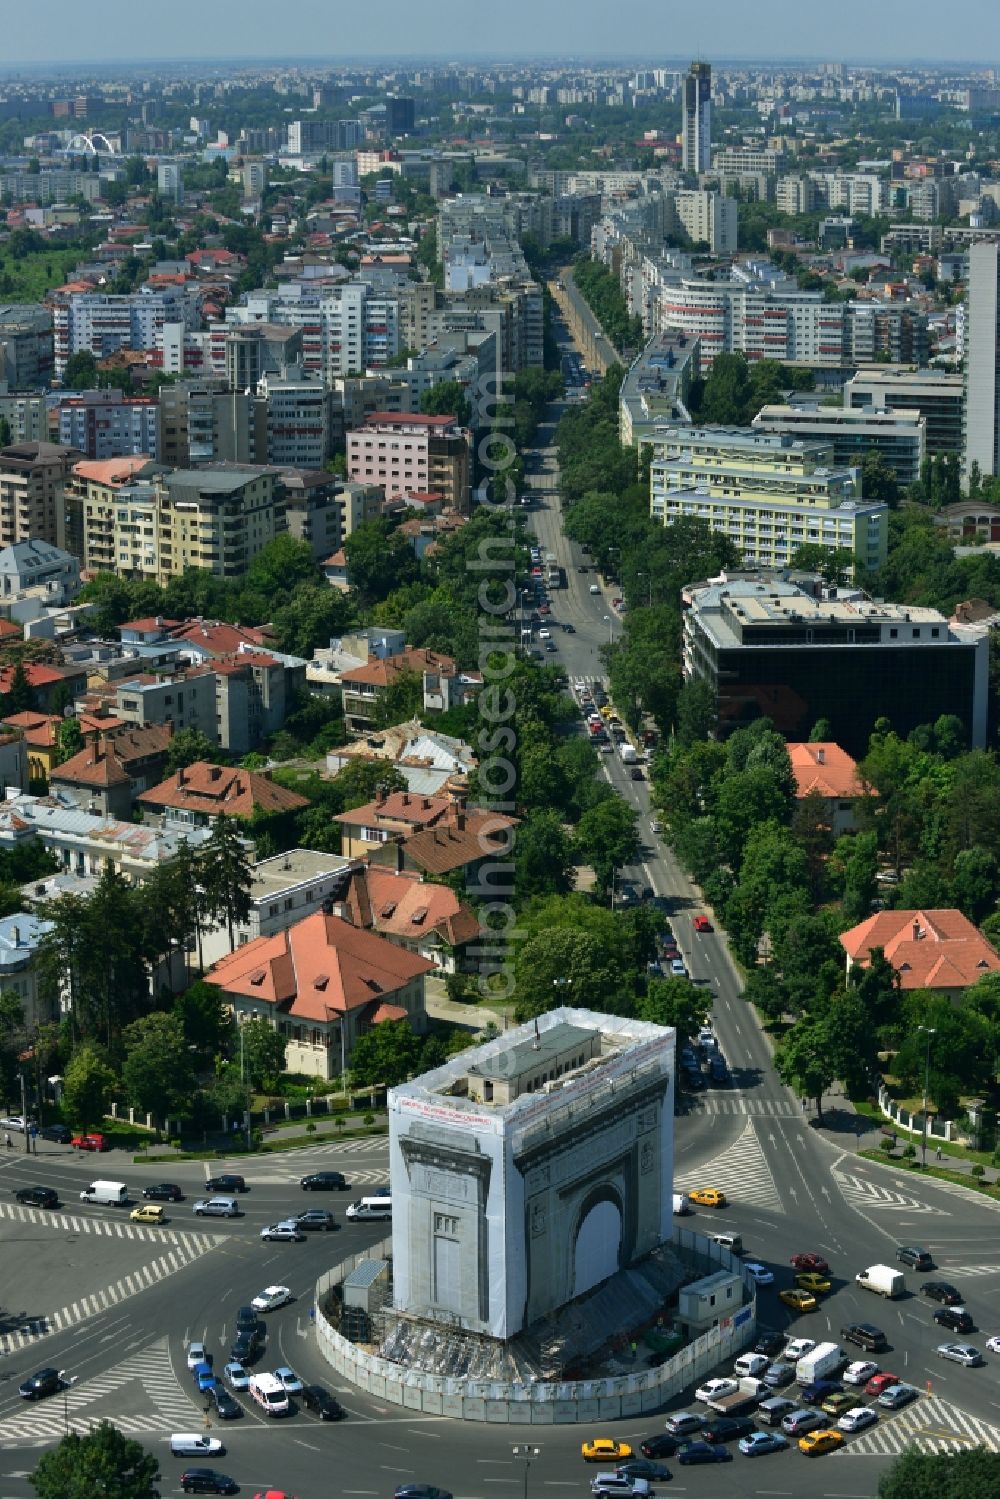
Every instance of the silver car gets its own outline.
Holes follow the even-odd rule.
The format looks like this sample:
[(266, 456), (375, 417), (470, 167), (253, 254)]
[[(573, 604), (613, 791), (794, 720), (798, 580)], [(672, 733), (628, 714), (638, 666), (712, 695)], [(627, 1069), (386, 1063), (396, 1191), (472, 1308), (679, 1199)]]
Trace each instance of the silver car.
[(941, 1357), (967, 1367), (975, 1367), (984, 1363), (983, 1357), (979, 1350), (972, 1345), (960, 1343), (945, 1343), (937, 1347), (937, 1354)]
[(290, 1220), (273, 1224), (262, 1228), (259, 1235), (262, 1241), (287, 1242), (300, 1242), (305, 1240), (305, 1234), (295, 1222)]

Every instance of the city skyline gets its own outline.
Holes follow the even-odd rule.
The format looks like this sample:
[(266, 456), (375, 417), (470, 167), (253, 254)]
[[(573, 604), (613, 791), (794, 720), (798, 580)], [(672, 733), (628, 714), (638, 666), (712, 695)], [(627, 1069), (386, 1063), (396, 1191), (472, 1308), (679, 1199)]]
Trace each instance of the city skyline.
[[(108, 0), (102, 10), (99, 57), (94, 57), (94, 17), (69, 0), (52, 0), (37, 11), (23, 11), (5, 38), (4, 68), (203, 60), (314, 60), (319, 64), (357, 59), (561, 58), (608, 62), (629, 59), (655, 65), (658, 60), (691, 56), (760, 63), (812, 60), (988, 67), (988, 58), (967, 56), (971, 36), (988, 37), (997, 24), (993, 0), (957, 0), (943, 29), (939, 8), (921, 0), (905, 8), (896, 5), (883, 12), (857, 0), (843, 0), (836, 33), (826, 33), (792, 0), (764, 0), (750, 11), (736, 0), (717, 0), (710, 17), (668, 13), (652, 0), (633, 0), (628, 10), (633, 47), (623, 48), (621, 15), (598, 0), (578, 0), (571, 32), (565, 25), (565, 10), (554, 1), (511, 0), (503, 11), (480, 13), (470, 26), (468, 9), (454, 0), (439, 0), (418, 12), (400, 0), (388, 0), (371, 15), (356, 11), (343, 21), (321, 0), (306, 0), (293, 12), (278, 12), (269, 0), (245, 0), (238, 34), (233, 31), (228, 12), (214, 12), (189, 0), (176, 0), (170, 11), (171, 26), (137, 34), (134, 9), (122, 0)], [(63, 51), (53, 56), (54, 37)]]

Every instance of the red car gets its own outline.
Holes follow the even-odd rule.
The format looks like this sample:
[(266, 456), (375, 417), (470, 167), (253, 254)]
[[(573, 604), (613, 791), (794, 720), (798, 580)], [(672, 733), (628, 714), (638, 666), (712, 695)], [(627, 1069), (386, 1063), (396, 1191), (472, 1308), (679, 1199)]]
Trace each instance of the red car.
[(880, 1372), (872, 1377), (865, 1385), (865, 1392), (870, 1395), (877, 1396), (884, 1392), (887, 1388), (901, 1382), (897, 1375), (887, 1372)]
[(702, 915), (696, 915), (693, 920), (693, 926), (695, 931), (700, 932), (711, 932), (714, 930), (712, 924), (706, 916)]
[(76, 1136), (71, 1141), (71, 1146), (79, 1150), (101, 1152), (111, 1149), (110, 1144), (102, 1133), (92, 1133)]
[(829, 1275), (829, 1264), (822, 1256), (815, 1253), (808, 1252), (793, 1255), (790, 1260), (790, 1264), (799, 1272), (813, 1272), (823, 1275)]

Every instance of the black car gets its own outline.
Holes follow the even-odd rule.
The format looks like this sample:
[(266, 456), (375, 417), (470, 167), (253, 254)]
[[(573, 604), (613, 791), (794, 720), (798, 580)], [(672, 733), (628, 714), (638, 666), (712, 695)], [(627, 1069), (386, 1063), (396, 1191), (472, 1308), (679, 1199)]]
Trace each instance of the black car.
[(973, 1318), (964, 1308), (956, 1307), (940, 1307), (933, 1314), (933, 1322), (957, 1333), (967, 1334), (976, 1330)]
[(668, 1481), (671, 1475), (669, 1469), (662, 1464), (643, 1458), (634, 1458), (618, 1465), (616, 1472), (619, 1477), (623, 1476), (630, 1479), (641, 1478), (649, 1482), (656, 1481)]
[(239, 1329), (231, 1347), (231, 1356), (232, 1360), (246, 1365), (254, 1363), (263, 1350), (263, 1339), (258, 1329)]
[(301, 1398), (305, 1406), (316, 1413), (323, 1420), (331, 1421), (342, 1419), (345, 1413), (337, 1400), (322, 1385), (305, 1385), (302, 1391)]
[(304, 1176), (299, 1183), (302, 1190), (314, 1191), (318, 1190), (335, 1191), (347, 1190), (348, 1183), (342, 1173), (335, 1171), (321, 1171)]
[(672, 1457), (676, 1453), (679, 1443), (677, 1439), (669, 1434), (661, 1433), (644, 1440), (640, 1445), (640, 1451), (645, 1458), (655, 1458)]
[(756, 1430), (755, 1422), (750, 1418), (721, 1417), (707, 1422), (700, 1432), (702, 1440), (710, 1442), (728, 1442), (750, 1434)]
[(956, 1288), (949, 1283), (938, 1281), (924, 1283), (921, 1287), (921, 1293), (928, 1298), (947, 1306), (960, 1305), (964, 1299)]
[(763, 1381), (769, 1388), (776, 1389), (782, 1388), (793, 1381), (795, 1374), (795, 1367), (794, 1363), (777, 1360), (768, 1367), (763, 1376)]
[(238, 1174), (224, 1173), (208, 1178), (204, 1184), (205, 1190), (210, 1192), (233, 1193), (242, 1193), (248, 1190), (244, 1177)]
[(563, 626), (565, 632), (572, 634), (576, 633), (575, 628), (572, 624), (567, 622)]
[(805, 1405), (819, 1405), (831, 1396), (843, 1392), (843, 1387), (841, 1383), (835, 1380), (828, 1380), (820, 1379), (802, 1386), (799, 1392), (799, 1398)]
[(145, 1200), (174, 1202), (182, 1201), (185, 1196), (178, 1185), (169, 1183), (160, 1183), (142, 1189), (142, 1196)]
[(259, 1327), (259, 1317), (255, 1308), (249, 1304), (245, 1304), (238, 1307), (236, 1315), (236, 1327), (238, 1331), (247, 1330), (256, 1331)]
[(60, 1144), (70, 1144), (74, 1136), (72, 1131), (66, 1124), (54, 1124), (41, 1128), (39, 1132), (40, 1138)]
[(784, 1335), (776, 1332), (764, 1332), (758, 1338), (754, 1346), (753, 1352), (769, 1357), (773, 1357), (781, 1353), (785, 1347), (786, 1339)]
[(700, 1091), (706, 1087), (706, 1081), (704, 1076), (700, 1069), (689, 1068), (683, 1070), (683, 1075), (682, 1079), (685, 1087), (691, 1091)]
[(678, 1463), (685, 1465), (732, 1461), (732, 1454), (726, 1446), (720, 1444), (701, 1441), (694, 1441), (683, 1444), (678, 1450), (676, 1455)]
[(180, 1476), (180, 1485), (183, 1492), (218, 1494), (227, 1495), (238, 1492), (238, 1485), (231, 1477), (211, 1468), (199, 1468), (186, 1469)]
[(53, 1188), (42, 1186), (33, 1186), (17, 1189), (14, 1195), (17, 1202), (22, 1204), (45, 1208), (56, 1208), (60, 1205), (57, 1193)]
[(846, 1341), (854, 1344), (867, 1351), (877, 1352), (887, 1348), (887, 1339), (885, 1333), (879, 1328), (873, 1324), (865, 1323), (855, 1323), (841, 1329), (841, 1337)]
[(209, 1394), (218, 1417), (223, 1420), (236, 1419), (243, 1416), (243, 1408), (230, 1391), (217, 1382), (210, 1390)]
[(302, 1212), (296, 1216), (295, 1221), (299, 1228), (308, 1231), (332, 1231), (337, 1227), (333, 1214), (326, 1210), (314, 1209)]
[(36, 1400), (59, 1392), (63, 1387), (63, 1382), (58, 1371), (53, 1368), (42, 1368), (19, 1385), (19, 1393), (22, 1398), (30, 1400)]
[(394, 1492), (394, 1499), (453, 1499), (450, 1492), (431, 1485), (417, 1483), (415, 1484), (405, 1484), (397, 1487)]

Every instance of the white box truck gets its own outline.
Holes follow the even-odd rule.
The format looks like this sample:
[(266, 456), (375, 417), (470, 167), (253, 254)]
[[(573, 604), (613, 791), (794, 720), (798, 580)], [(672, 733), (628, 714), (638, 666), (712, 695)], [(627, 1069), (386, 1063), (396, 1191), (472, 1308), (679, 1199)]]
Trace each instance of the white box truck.
[(801, 1385), (806, 1385), (826, 1377), (843, 1362), (844, 1356), (839, 1346), (832, 1342), (821, 1342), (808, 1354), (795, 1363), (795, 1381)]
[(902, 1272), (883, 1264), (876, 1264), (863, 1270), (856, 1275), (856, 1283), (863, 1288), (879, 1294), (888, 1299), (893, 1299), (904, 1295), (906, 1289), (904, 1276)]
[(631, 765), (638, 763), (638, 755), (636, 750), (630, 743), (622, 743), (620, 750), (620, 756), (622, 764)]
[(125, 1206), (128, 1201), (128, 1188), (125, 1183), (107, 1180), (95, 1180), (79, 1194), (81, 1201), (108, 1205)]

